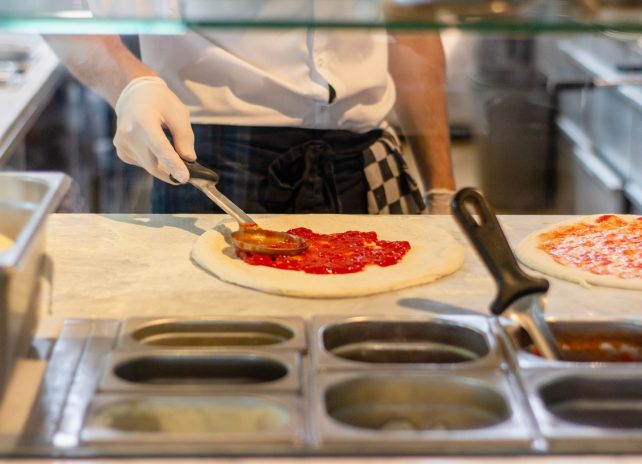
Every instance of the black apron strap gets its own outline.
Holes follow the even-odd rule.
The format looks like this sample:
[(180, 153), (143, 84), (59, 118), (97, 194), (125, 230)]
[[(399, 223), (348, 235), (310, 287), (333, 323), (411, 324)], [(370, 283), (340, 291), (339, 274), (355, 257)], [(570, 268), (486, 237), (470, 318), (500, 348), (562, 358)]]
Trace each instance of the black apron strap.
[(321, 141), (313, 140), (292, 148), (269, 164), (265, 196), (268, 209), (277, 210), (285, 212), (298, 212), (303, 211), (323, 213), (335, 212), (339, 213), (343, 212), (341, 201), (337, 195), (337, 188), (334, 173), (334, 163), (336, 156), (330, 145)]
[[(216, 171), (220, 177), (218, 188), (233, 201), (248, 213), (334, 213), (367, 214), (366, 194), (367, 185), (363, 171), (363, 151), (378, 139), (382, 131), (377, 130), (364, 134), (358, 134), (347, 131), (329, 131), (294, 128), (205, 125), (193, 125), (195, 136), (195, 149), (200, 163)], [(190, 185), (176, 187), (155, 180), (152, 196), (153, 212), (162, 213), (221, 212), (208, 199)]]
[[(272, 127), (254, 127), (211, 125), (193, 125), (195, 136), (195, 149), (200, 163), (216, 171), (221, 177), (217, 188), (248, 213), (344, 213), (348, 214), (420, 212), (421, 197), (414, 181), (407, 172), (404, 161), (394, 143), (394, 133), (375, 130), (362, 134), (346, 131)], [(173, 186), (155, 179), (152, 194), (152, 207), (154, 213), (204, 213), (221, 211), (200, 192), (190, 185)], [(392, 183), (383, 181), (379, 185), (377, 180), (387, 176), (388, 170), (393, 172), (397, 194), (393, 194)], [(418, 197), (417, 207), (410, 203), (416, 189)], [(372, 175), (378, 169), (378, 175)]]

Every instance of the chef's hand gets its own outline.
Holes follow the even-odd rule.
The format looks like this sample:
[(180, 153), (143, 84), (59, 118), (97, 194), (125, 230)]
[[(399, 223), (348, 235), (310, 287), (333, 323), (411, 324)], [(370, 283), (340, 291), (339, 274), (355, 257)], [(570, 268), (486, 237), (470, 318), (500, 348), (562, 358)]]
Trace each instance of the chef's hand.
[[(189, 178), (189, 173), (183, 161), (195, 161), (194, 136), (190, 123), (189, 110), (169, 88), (161, 78), (154, 76), (145, 76), (132, 80), (123, 90), (116, 103), (117, 126), (114, 142), (118, 156), (124, 162), (142, 167), (152, 175), (168, 183), (174, 183), (168, 179), (170, 174), (180, 182), (186, 182)], [(173, 145), (169, 141), (163, 130), (165, 127), (172, 133)]]
[(449, 189), (431, 189), (426, 194), (425, 201), (429, 214), (451, 214), (451, 204), (454, 193), (454, 191)]

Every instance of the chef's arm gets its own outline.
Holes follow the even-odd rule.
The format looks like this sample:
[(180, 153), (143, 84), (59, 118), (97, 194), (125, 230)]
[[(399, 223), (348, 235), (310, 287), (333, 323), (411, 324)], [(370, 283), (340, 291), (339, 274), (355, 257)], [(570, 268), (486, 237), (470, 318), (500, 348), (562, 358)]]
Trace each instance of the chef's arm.
[(396, 86), (397, 96), (395, 108), (400, 125), (413, 153), (421, 179), (429, 195), (428, 199), (432, 206), (431, 213), (448, 214), (451, 193), (455, 187), (450, 150), (449, 133), (445, 92), (445, 59), (441, 39), (437, 33), (406, 33), (393, 33), (389, 49), (389, 68)]
[(122, 42), (118, 36), (85, 36), (52, 35), (44, 37), (62, 62), (79, 81), (91, 88), (104, 98), (113, 107), (121, 93), (130, 81), (139, 77), (156, 75), (152, 69), (145, 65), (132, 54)]
[[(131, 53), (117, 36), (79, 36), (52, 35), (44, 37), (60, 59), (77, 79), (95, 91), (114, 107), (117, 115), (117, 127), (114, 142), (118, 156), (124, 162), (142, 167), (156, 177), (170, 183), (169, 175), (182, 182), (189, 180), (189, 173), (183, 160), (195, 161), (194, 140), (188, 109), (153, 70), (144, 64)], [(168, 129), (172, 134), (173, 146), (166, 137), (163, 129)]]

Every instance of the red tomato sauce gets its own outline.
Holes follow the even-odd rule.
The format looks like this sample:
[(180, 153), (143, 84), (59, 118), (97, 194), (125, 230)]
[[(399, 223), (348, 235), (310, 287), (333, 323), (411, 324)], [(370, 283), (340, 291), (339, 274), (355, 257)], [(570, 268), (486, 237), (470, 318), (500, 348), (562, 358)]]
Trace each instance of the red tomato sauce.
[[(562, 353), (563, 359), (567, 361), (588, 362), (642, 362), (642, 347), (639, 339), (630, 335), (606, 334), (595, 334), (593, 333), (589, 335), (557, 336), (557, 341)], [(535, 346), (530, 346), (528, 351), (537, 356), (541, 356), (539, 351)]]
[(614, 215), (602, 215), (594, 223), (563, 226), (540, 236), (539, 248), (551, 255), (555, 261), (563, 265), (600, 275), (608, 275), (626, 279), (642, 278), (642, 216), (632, 220), (626, 220)]
[(378, 239), (376, 232), (367, 232), (351, 231), (329, 234), (318, 234), (306, 228), (297, 228), (286, 231), (304, 239), (309, 245), (308, 249), (300, 254), (291, 256), (273, 256), (237, 251), (237, 255), (245, 262), (252, 265), (261, 265), (280, 269), (301, 271), (312, 274), (343, 274), (359, 272), (369, 265), (377, 265), (383, 267), (390, 266), (398, 263), (411, 248), (407, 241), (387, 241)]

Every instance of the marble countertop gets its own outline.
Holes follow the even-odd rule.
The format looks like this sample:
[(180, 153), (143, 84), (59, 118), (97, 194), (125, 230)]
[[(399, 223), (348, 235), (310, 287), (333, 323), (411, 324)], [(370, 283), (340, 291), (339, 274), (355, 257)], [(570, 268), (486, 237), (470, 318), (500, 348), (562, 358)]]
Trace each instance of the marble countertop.
[[(375, 314), (398, 315), (487, 313), (489, 304), (495, 294), (494, 284), (485, 268), (450, 217), (428, 216), (430, 223), (449, 231), (466, 249), (465, 265), (456, 274), (426, 285), (365, 297), (327, 300), (315, 300), (270, 295), (222, 282), (190, 261), (190, 252), (196, 237), (228, 217), (216, 215), (69, 215), (53, 214), (48, 221), (47, 248), (52, 276), (51, 294), (41, 321), (41, 330), (51, 330), (55, 322), (70, 317), (93, 318), (123, 318), (129, 316), (175, 315), (182, 316), (213, 315), (300, 316), (308, 318), (316, 314), (370, 315)], [(548, 297), (547, 314), (566, 317), (605, 316), (631, 317), (642, 316), (642, 292), (600, 288), (586, 288), (550, 277), (551, 287)], [(632, 456), (532, 456), (528, 457), (439, 457), (356, 458), (236, 459), (193, 459), (188, 462), (267, 464), (275, 462), (293, 462), (358, 464), (367, 462), (424, 463), (497, 463), (516, 462), (549, 463), (601, 462), (624, 463), (642, 462), (642, 457)], [(568, 218), (561, 216), (504, 216), (499, 219), (511, 244), (515, 245), (531, 231)], [(152, 462), (144, 459), (135, 462)]]
[[(53, 264), (53, 295), (47, 310), (49, 315), (64, 317), (81, 317), (118, 318), (126, 316), (235, 314), (240, 315), (294, 315), (309, 317), (315, 314), (420, 314), (425, 312), (438, 314), (487, 313), (496, 289), (490, 275), (449, 216), (433, 216), (427, 218), (431, 223), (448, 231), (465, 246), (466, 255), (464, 267), (455, 274), (426, 285), (365, 297), (325, 300), (316, 300), (270, 295), (222, 282), (196, 265), (189, 257), (194, 242), (199, 235), (228, 218), (216, 215), (73, 215), (53, 214), (48, 222), (47, 250)], [(567, 317), (592, 316), (642, 316), (642, 292), (594, 287), (588, 288), (551, 277), (546, 312), (552, 315)], [(503, 216), (500, 220), (510, 243), (514, 246), (531, 231), (568, 218), (564, 216)]]

